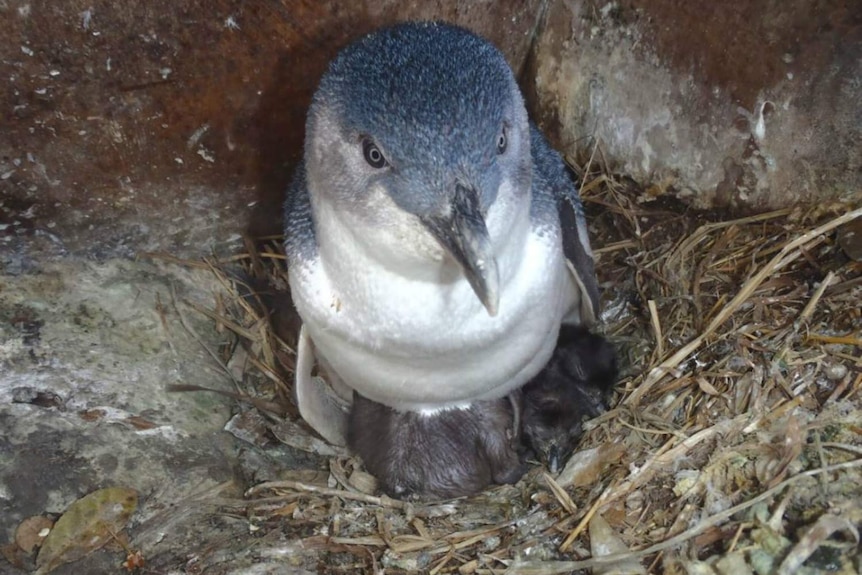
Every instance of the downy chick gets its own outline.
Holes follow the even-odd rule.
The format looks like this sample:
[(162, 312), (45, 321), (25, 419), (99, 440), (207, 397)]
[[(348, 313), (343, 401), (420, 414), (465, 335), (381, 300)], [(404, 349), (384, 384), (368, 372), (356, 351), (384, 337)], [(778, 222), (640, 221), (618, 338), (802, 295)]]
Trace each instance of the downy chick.
[(514, 396), (475, 402), (465, 409), (450, 409), (431, 414), (407, 411), (401, 412), (354, 393), (354, 400), (348, 426), (348, 446), (361, 457), (368, 471), (378, 479), (384, 492), (399, 499), (441, 500), (476, 494), (491, 484), (516, 483), (525, 471), (517, 453), (519, 406)]
[(549, 363), (540, 373), (523, 387), (523, 442), (555, 474), (573, 451), (583, 432), (583, 422), (604, 412), (607, 408), (607, 401), (618, 374), (616, 356), (613, 346), (603, 336), (591, 333), (583, 327), (562, 325), (557, 346)]

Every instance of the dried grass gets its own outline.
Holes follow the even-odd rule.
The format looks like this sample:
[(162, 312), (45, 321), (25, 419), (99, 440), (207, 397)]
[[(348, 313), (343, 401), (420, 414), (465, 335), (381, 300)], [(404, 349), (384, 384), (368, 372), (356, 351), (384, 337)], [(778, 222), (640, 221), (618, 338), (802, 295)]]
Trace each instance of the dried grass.
[[(355, 460), (346, 456), (330, 457), (329, 476), (312, 481), (289, 478), (252, 487), (241, 504), (260, 528), (280, 530), (312, 551), (314, 565), (328, 572), (526, 573), (543, 575), (592, 568), (594, 573), (633, 572), (630, 561), (653, 573), (805, 572), (830, 561), (847, 569), (862, 518), (862, 265), (847, 258), (833, 237), (836, 228), (862, 215), (862, 209), (839, 205), (787, 209), (746, 217), (690, 212), (672, 200), (645, 194), (634, 184), (603, 171), (594, 154), (583, 187), (605, 300), (604, 330), (619, 349), (624, 369), (614, 409), (589, 423), (580, 452), (557, 479), (536, 468), (515, 486), (497, 487), (475, 498), (428, 505), (401, 502), (373, 495), (373, 484)], [(214, 309), (194, 308), (240, 338), (246, 359), (244, 392), (289, 404), (293, 355), (289, 337), (272, 328), (266, 298), (255, 303), (230, 270), (240, 265), (248, 276), (284, 292), (287, 275), (278, 237), (246, 242), (246, 252), (229, 259), (204, 262), (226, 288)], [(599, 516), (630, 551), (602, 556), (603, 541), (591, 540), (590, 522)], [(307, 433), (290, 408), (289, 433), (292, 438)], [(320, 441), (297, 442), (320, 454)], [(228, 367), (232, 360), (226, 353), (220, 360)]]

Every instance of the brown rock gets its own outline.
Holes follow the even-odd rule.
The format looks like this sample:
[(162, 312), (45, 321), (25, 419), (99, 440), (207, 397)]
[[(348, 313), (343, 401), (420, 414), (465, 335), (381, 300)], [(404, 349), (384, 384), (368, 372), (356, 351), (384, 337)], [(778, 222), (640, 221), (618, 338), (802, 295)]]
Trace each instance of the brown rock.
[(533, 58), (536, 75), (534, 90), (542, 121), (569, 153), (588, 151), (597, 137), (615, 168), (645, 183), (659, 181), (701, 206), (724, 205), (759, 208), (832, 198), (862, 199), (862, 106), (862, 13), (854, 0), (799, 0), (750, 3), (667, 0), (625, 0), (600, 3), (553, 0)]
[(120, 2), (107, 0), (33, 1), (0, 3), (0, 65), (5, 89), (0, 92), (0, 238), (0, 248), (32, 237), (58, 252), (82, 252), (98, 256), (162, 249), (194, 254), (227, 248), (226, 240), (245, 230), (252, 204), (257, 206), (251, 226), (254, 233), (280, 232), (280, 204), (291, 169), (300, 156), (307, 103), (328, 61), (344, 44), (375, 27), (407, 19), (443, 19), (470, 27), (497, 43), (517, 70), (525, 59), (536, 23), (538, 0), (439, 1), (409, 4), (392, 0), (349, 3), (310, 0), (253, 2), (235, 0)]

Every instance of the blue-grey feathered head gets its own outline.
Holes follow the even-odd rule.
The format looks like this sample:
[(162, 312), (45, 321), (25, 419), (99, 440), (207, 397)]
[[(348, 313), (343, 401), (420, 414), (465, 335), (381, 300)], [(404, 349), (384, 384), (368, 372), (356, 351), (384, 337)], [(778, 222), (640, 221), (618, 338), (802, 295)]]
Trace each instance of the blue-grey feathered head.
[[(353, 226), (358, 222), (374, 228), (382, 244), (392, 245), (390, 232), (407, 244), (405, 253), (424, 253), (438, 259), (446, 252), (457, 262), (490, 313), (496, 313), (497, 274), (492, 235), (485, 224), (493, 204), (520, 201), (529, 193), (531, 172), (529, 129), (523, 101), (511, 70), (501, 53), (488, 42), (464, 29), (445, 24), (413, 22), (379, 30), (349, 45), (333, 60), (314, 97), (308, 120), (305, 160), (313, 206), (326, 202), (338, 211), (349, 211)], [(406, 243), (407, 227), (416, 232)]]

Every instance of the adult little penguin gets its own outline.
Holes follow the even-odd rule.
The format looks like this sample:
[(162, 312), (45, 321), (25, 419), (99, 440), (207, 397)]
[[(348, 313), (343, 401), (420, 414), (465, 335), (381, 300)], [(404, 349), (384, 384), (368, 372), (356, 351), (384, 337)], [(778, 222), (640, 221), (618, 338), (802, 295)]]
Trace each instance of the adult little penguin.
[[(333, 59), (313, 98), (307, 118), (304, 156), (291, 184), (285, 206), (285, 244), (292, 297), (303, 323), (299, 339), (295, 388), (301, 414), (325, 439), (343, 446), (348, 410), (354, 390), (369, 399), (397, 410), (431, 414), (454, 408), (468, 408), (472, 402), (504, 397), (539, 373), (553, 352), (561, 322), (589, 325), (596, 321), (599, 293), (580, 199), (562, 161), (529, 119), (513, 73), (501, 53), (489, 42), (463, 28), (436, 22), (409, 22), (376, 31), (347, 46)], [(313, 376), (315, 360), (322, 366), (327, 381)]]

